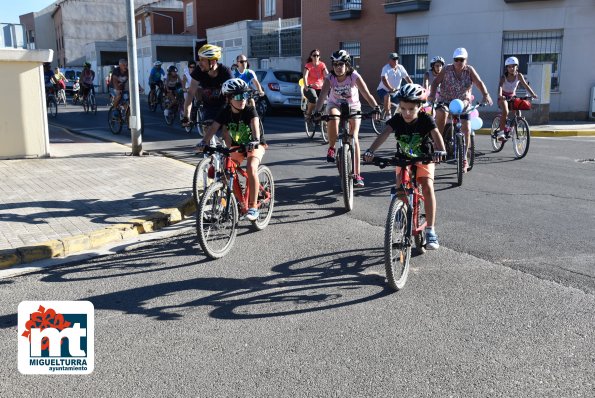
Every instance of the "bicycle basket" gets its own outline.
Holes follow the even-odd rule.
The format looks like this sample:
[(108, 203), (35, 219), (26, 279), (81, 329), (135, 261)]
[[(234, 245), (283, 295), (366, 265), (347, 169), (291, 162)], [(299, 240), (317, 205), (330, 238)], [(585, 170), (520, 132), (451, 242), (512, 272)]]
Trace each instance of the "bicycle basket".
[(515, 98), (512, 103), (512, 109), (515, 110), (530, 110), (531, 108), (531, 103), (530, 101), (518, 98)]

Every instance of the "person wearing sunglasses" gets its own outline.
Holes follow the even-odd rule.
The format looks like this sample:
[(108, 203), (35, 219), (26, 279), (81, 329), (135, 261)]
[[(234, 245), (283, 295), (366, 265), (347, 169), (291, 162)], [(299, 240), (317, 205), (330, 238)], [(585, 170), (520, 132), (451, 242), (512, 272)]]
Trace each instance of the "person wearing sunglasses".
[(248, 211), (246, 218), (251, 221), (258, 220), (259, 212), (257, 208), (257, 198), (259, 182), (258, 175), (258, 169), (265, 152), (266, 143), (260, 131), (259, 117), (255, 108), (247, 103), (249, 87), (242, 79), (232, 78), (223, 83), (222, 91), (227, 103), (215, 118), (211, 129), (207, 131), (198, 146), (200, 152), (210, 142), (215, 132), (221, 129), (223, 134), (223, 139), (228, 147), (244, 145), (246, 149), (246, 153), (234, 152), (229, 155), (234, 161), (240, 164), (247, 158), (248, 187), (249, 185)]
[[(480, 91), (483, 97), (481, 102), (492, 105), (492, 100), (485, 85), (478, 74), (472, 66), (467, 64), (468, 54), (466, 48), (456, 48), (453, 54), (453, 63), (445, 66), (435, 78), (430, 87), (430, 93), (427, 100), (433, 103), (436, 99), (436, 93), (439, 86), (440, 88), (440, 100), (446, 103), (448, 103), (455, 99), (460, 99), (467, 107), (472, 99), (472, 88), (474, 84)], [(443, 135), (447, 116), (448, 108), (444, 107), (440, 107), (436, 109), (436, 123), (439, 130)], [(467, 147), (470, 142), (470, 125), (468, 115), (461, 115), (462, 131), (465, 135)], [(466, 172), (467, 168), (466, 152), (464, 155), (463, 171)]]
[[(341, 104), (346, 102), (349, 106), (351, 114), (362, 110), (359, 98), (360, 91), (366, 100), (375, 110), (379, 115), (379, 107), (360, 74), (354, 70), (350, 63), (351, 57), (345, 50), (334, 51), (331, 57), (333, 68), (324, 80), (322, 88), (314, 109), (315, 113), (314, 118), (317, 119), (325, 101), (328, 97), (326, 109), (327, 115), (340, 115)], [(354, 139), (354, 176), (354, 187), (364, 187), (364, 182), (360, 172), (360, 146), (358, 136), (361, 118), (349, 118), (350, 132)], [(338, 136), (339, 118), (328, 119), (327, 126), (329, 145), (326, 160), (330, 163), (335, 162), (335, 144)]]
[(378, 97), (383, 101), (385, 113), (385, 120), (389, 120), (392, 115), (392, 104), (394, 104), (395, 109), (399, 102), (399, 100), (396, 94), (400, 87), (403, 79), (408, 83), (413, 83), (405, 68), (399, 64), (399, 55), (395, 52), (389, 53), (388, 62), (383, 68), (381, 72), (381, 80), (377, 88)]
[(303, 80), (305, 83), (303, 90), (304, 95), (308, 101), (305, 116), (309, 118), (314, 108), (322, 87), (325, 78), (329, 72), (324, 62), (320, 60), (320, 49), (313, 49), (310, 53), (305, 65), (303, 75)]
[[(259, 96), (263, 96), (264, 92), (256, 75), (254, 71), (248, 68), (250, 67), (247, 57), (243, 54), (241, 54), (236, 57), (237, 69), (233, 70), (232, 74), (234, 78), (238, 78), (246, 82), (249, 87), (255, 87), (259, 94)], [(250, 101), (250, 105), (255, 108), (255, 101), (251, 97)]]

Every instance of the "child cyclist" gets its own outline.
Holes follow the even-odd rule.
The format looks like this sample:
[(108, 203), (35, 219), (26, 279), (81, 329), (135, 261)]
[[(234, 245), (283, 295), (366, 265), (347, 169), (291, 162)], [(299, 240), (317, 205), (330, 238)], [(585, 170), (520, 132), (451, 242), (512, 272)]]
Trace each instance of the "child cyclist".
[(537, 98), (537, 96), (526, 81), (522, 73), (518, 72), (518, 65), (519, 63), (518, 58), (514, 57), (508, 57), (505, 61), (505, 70), (500, 79), (498, 91), (498, 104), (502, 111), (502, 115), (497, 135), (498, 141), (506, 141), (509, 132), (505, 126), (509, 110), (508, 107), (508, 99), (516, 95), (516, 90), (520, 83), (533, 98)]
[(240, 165), (247, 157), (247, 167), (249, 194), (247, 219), (251, 221), (258, 220), (259, 212), (257, 208), (257, 197), (259, 184), (258, 169), (264, 155), (266, 143), (260, 131), (258, 114), (255, 108), (247, 104), (247, 92), (251, 90), (244, 81), (238, 78), (232, 78), (223, 83), (221, 92), (226, 99), (226, 104), (216, 116), (213, 123), (212, 128), (208, 129), (198, 147), (203, 148), (209, 143), (215, 132), (221, 128), (225, 142), (228, 147), (242, 145), (246, 146), (246, 153), (234, 152), (230, 154), (231, 158)]
[[(426, 92), (420, 85), (410, 83), (401, 87), (397, 94), (400, 104), (399, 112), (387, 121), (384, 131), (378, 136), (364, 155), (364, 160), (369, 163), (374, 157), (374, 151), (384, 143), (388, 136), (394, 133), (397, 141), (397, 148), (398, 152), (413, 158), (431, 154), (435, 163), (439, 163), (446, 154), (444, 143), (433, 118), (424, 112), (420, 112), (422, 105), (426, 98)], [(436, 210), (436, 202), (433, 185), (434, 177), (434, 163), (424, 164), (420, 162), (417, 165), (417, 180), (422, 187), (426, 216), (426, 248), (431, 250), (439, 248), (438, 237), (434, 229)], [(400, 167), (397, 167), (397, 186), (400, 186), (399, 175)]]
[[(344, 50), (335, 51), (331, 56), (332, 64), (332, 71), (328, 74), (324, 80), (321, 91), (315, 106), (315, 121), (318, 117), (319, 113), (323, 106), (324, 102), (328, 98), (326, 109), (328, 115), (340, 115), (340, 107), (342, 102), (349, 104), (350, 112), (354, 113), (361, 110), (361, 104), (359, 98), (359, 91), (363, 95), (369, 104), (374, 107), (377, 114), (380, 113), (377, 103), (369, 91), (367, 86), (363, 79), (358, 72), (354, 70), (350, 63), (351, 56)], [(358, 137), (358, 133), (361, 121), (361, 118), (351, 118), (349, 122), (350, 131), (353, 136), (355, 144), (354, 146), (355, 152), (354, 157), (356, 160), (354, 167), (355, 178), (354, 183), (354, 187), (364, 187), (364, 182), (360, 172), (360, 150)], [(339, 122), (338, 118), (328, 119), (327, 125), (328, 129), (329, 143), (326, 160), (331, 163), (335, 161), (335, 144), (337, 139)]]

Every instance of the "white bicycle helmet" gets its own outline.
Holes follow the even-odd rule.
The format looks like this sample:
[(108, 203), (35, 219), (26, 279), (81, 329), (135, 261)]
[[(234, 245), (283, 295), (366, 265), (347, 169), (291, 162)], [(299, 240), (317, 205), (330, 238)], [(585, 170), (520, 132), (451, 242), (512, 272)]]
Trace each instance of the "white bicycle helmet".
[(158, 60), (156, 61), (155, 61), (153, 65), (156, 67), (161, 66), (162, 64), (162, 62)]
[(430, 67), (433, 68), (434, 64), (438, 62), (442, 63), (443, 67), (445, 64), (445, 59), (440, 56), (436, 56), (432, 58), (430, 63)]
[(456, 48), (453, 54), (453, 59), (460, 58), (468, 59), (468, 54), (466, 49), (464, 48)]
[(344, 50), (339, 50), (332, 53), (331, 57), (330, 57), (332, 62), (349, 62), (350, 60), (350, 56), (348, 52)]
[(424, 101), (426, 98), (426, 91), (421, 85), (413, 83), (409, 83), (400, 87), (399, 91), (397, 93), (397, 98), (403, 100), (412, 102), (415, 101)]
[(249, 88), (245, 81), (239, 78), (233, 78), (224, 82), (222, 86), (222, 92), (224, 95), (228, 95), (241, 94), (245, 92), (249, 91)]
[(222, 50), (221, 47), (209, 44), (204, 44), (198, 51), (198, 56), (201, 57), (206, 58), (209, 60), (216, 60), (220, 59), (222, 54)]
[(505, 66), (512, 65), (519, 65), (519, 63), (518, 58), (517, 58), (513, 56), (512, 57), (508, 57), (505, 61)]

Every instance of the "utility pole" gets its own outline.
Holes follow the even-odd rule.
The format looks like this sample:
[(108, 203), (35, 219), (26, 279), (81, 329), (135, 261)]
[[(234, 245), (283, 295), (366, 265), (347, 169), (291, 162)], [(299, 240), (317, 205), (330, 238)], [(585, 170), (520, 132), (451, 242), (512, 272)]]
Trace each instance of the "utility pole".
[(134, 0), (127, 0), (127, 45), (128, 57), (129, 79), (130, 109), (130, 114), (129, 125), (131, 129), (132, 156), (141, 156), (143, 153), (142, 149), (141, 122), (138, 75), (137, 53), (134, 17)]

